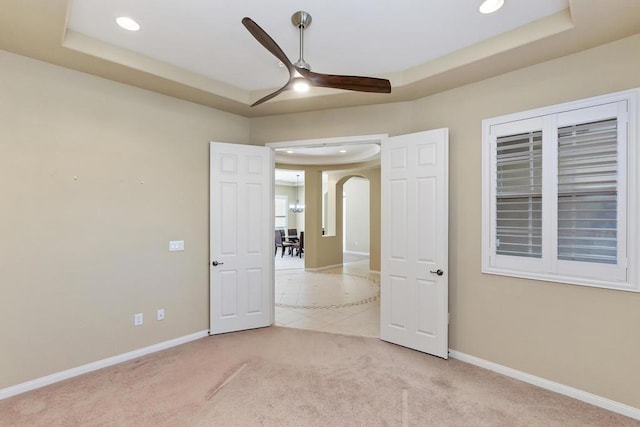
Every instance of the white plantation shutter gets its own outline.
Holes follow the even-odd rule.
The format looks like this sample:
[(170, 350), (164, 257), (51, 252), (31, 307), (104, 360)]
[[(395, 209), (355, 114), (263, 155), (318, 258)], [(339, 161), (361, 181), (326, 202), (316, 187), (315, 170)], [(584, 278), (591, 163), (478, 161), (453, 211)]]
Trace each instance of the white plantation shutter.
[(542, 131), (536, 131), (523, 134), (502, 136), (497, 138), (496, 151), (496, 253), (502, 255), (508, 255), (540, 258), (542, 253), (541, 239), (542, 231)]
[(618, 148), (617, 131), (617, 118), (563, 127), (558, 130), (558, 259), (611, 264), (617, 263)]
[(636, 265), (640, 248), (640, 194), (638, 190), (640, 178), (640, 144), (634, 141), (640, 134), (638, 107), (640, 103), (640, 89), (511, 115), (483, 121), (483, 233), (482, 272), (607, 288), (640, 291), (640, 266)]

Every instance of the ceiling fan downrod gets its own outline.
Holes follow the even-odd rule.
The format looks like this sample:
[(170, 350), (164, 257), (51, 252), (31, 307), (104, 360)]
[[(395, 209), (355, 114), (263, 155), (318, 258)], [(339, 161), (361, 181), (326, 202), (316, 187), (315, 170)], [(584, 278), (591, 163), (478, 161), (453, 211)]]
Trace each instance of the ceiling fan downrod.
[(294, 26), (299, 29), (299, 36), (300, 42), (299, 57), (298, 61), (293, 64), (297, 67), (306, 69), (311, 71), (311, 67), (304, 59), (304, 30), (309, 27), (312, 21), (312, 18), (310, 14), (304, 11), (298, 11), (292, 15), (291, 20)]

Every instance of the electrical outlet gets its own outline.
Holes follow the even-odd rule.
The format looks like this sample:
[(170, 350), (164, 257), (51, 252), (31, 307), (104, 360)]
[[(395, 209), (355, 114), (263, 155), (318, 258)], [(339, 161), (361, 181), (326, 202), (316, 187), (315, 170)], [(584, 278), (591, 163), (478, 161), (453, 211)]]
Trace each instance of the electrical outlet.
[(138, 313), (134, 315), (134, 324), (135, 326), (139, 326), (143, 324), (143, 313)]
[(157, 321), (164, 320), (165, 316), (165, 310), (162, 308), (157, 310)]

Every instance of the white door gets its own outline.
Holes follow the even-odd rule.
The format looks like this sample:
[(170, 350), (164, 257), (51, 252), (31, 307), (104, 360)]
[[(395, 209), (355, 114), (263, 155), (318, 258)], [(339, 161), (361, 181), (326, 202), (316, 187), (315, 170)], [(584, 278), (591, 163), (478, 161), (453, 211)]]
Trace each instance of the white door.
[(272, 149), (265, 147), (211, 142), (210, 151), (210, 334), (216, 334), (268, 326), (272, 323), (273, 297), (273, 251), (274, 247), (273, 222), (273, 164)]
[(381, 317), (381, 339), (444, 358), (448, 357), (448, 135), (448, 128), (388, 138), (381, 145)]

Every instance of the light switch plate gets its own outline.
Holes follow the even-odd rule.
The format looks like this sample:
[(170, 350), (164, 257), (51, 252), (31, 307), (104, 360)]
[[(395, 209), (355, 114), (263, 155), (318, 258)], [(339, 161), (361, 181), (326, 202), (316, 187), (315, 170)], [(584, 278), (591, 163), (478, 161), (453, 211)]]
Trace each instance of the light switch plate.
[(170, 241), (169, 244), (169, 250), (170, 252), (177, 251), (184, 251), (184, 241), (182, 240), (178, 241)]

